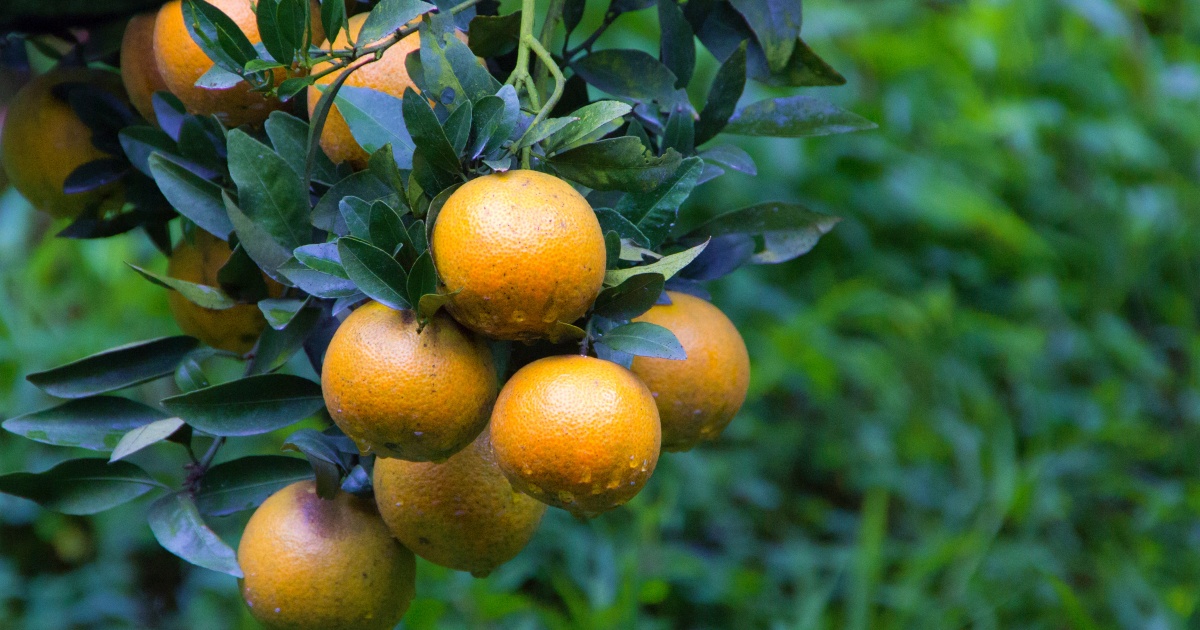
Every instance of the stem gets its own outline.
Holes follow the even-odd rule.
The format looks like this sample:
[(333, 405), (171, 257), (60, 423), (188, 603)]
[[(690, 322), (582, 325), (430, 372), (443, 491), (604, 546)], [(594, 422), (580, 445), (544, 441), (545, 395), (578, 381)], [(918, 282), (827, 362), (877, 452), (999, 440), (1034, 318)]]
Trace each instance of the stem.
[(554, 78), (555, 85), (552, 93), (531, 124), (531, 126), (539, 124), (547, 116), (560, 99), (564, 91), (566, 79), (548, 51), (540, 41), (531, 38), (529, 45), (539, 59)]
[(210, 466), (217, 453), (225, 442), (227, 438), (223, 436), (216, 438), (197, 465), (203, 472)]
[[(549, 48), (557, 24), (561, 19), (566, 0), (550, 0), (538, 42), (544, 51)], [(549, 75), (551, 67), (556, 66), (552, 62), (548, 63), (543, 59), (543, 55), (537, 54), (542, 63), (535, 68), (535, 83), (540, 94), (544, 93), (546, 81)]]
[(564, 42), (563, 59), (569, 62), (572, 58), (580, 52), (586, 50), (590, 52), (593, 45), (622, 13), (612, 12), (606, 14), (604, 20), (598, 27), (589, 37), (576, 47), (567, 49), (567, 42)]
[(580, 356), (587, 356), (588, 346), (591, 336), (593, 328), (592, 325), (593, 319), (589, 318), (585, 326), (585, 334), (580, 343)]

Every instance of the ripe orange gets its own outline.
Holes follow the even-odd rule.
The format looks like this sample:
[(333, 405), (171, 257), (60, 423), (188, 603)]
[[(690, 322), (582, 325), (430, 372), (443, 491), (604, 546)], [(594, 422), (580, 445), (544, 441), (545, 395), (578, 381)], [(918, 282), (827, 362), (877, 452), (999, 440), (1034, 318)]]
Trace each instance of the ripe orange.
[(600, 291), (605, 273), (606, 253), (602, 230), (589, 203), (565, 181), (544, 173), (528, 170), (519, 170), (479, 177), (464, 184), (449, 197), (436, 218), (431, 247), (435, 265), (451, 299), (449, 310), (461, 323), (486, 335), (503, 339), (530, 340), (549, 335), (557, 322), (571, 323), (584, 315)]
[[(280, 102), (253, 91), (247, 83), (242, 82), (230, 88), (217, 90), (206, 89), (195, 86), (195, 82), (212, 67), (213, 63), (189, 34), (185, 24), (180, 0), (172, 0), (160, 8), (154, 29), (153, 46), (158, 69), (170, 91), (183, 102), (189, 112), (201, 115), (215, 114), (227, 127), (261, 123), (272, 111), (282, 106)], [(253, 44), (262, 40), (258, 29), (252, 0), (208, 0), (211, 4), (231, 18)], [(313, 41), (321, 41), (324, 36), (319, 7), (314, 0), (311, 5)], [(283, 71), (276, 72), (276, 82), (283, 78)]]
[(150, 12), (134, 16), (127, 24), (122, 41), (120, 53), (121, 77), (131, 102), (138, 112), (151, 123), (156, 123), (156, 116), (153, 110), (152, 99), (153, 92), (169, 90), (159, 71), (153, 50), (153, 34), (157, 13)]
[[(387, 49), (380, 60), (368, 63), (364, 60), (355, 63), (359, 68), (355, 69), (346, 81), (343, 86), (370, 88), (400, 98), (408, 87), (416, 88), (407, 71), (405, 60), (409, 53), (420, 48), (419, 33), (413, 33)], [(369, 155), (355, 140), (347, 123), (335, 104), (330, 110), (323, 128), (320, 143), (323, 150), (335, 163), (348, 162), (356, 169), (366, 168)], [(332, 49), (344, 49), (351, 46), (350, 40), (357, 37), (368, 14), (358, 14), (348, 20), (349, 38), (346, 30), (340, 31), (332, 45)], [(308, 90), (308, 112), (311, 117), (321, 94), (317, 88), (311, 86)], [(317, 85), (331, 85), (341, 73), (334, 73), (316, 80)], [(312, 69), (315, 74), (327, 69), (330, 64), (321, 64)], [(360, 46), (368, 45), (372, 42), (358, 42)]]
[[(168, 297), (170, 309), (179, 327), (185, 334), (195, 337), (210, 346), (243, 355), (252, 349), (266, 324), (265, 318), (256, 304), (240, 304), (228, 309), (220, 310), (207, 309), (191, 302), (177, 292), (171, 291)], [(231, 256), (231, 250), (226, 242), (202, 230), (196, 229), (192, 243), (184, 240), (177, 245), (169, 260), (168, 276), (182, 280), (214, 287), (219, 286), (218, 273)], [(283, 287), (264, 275), (270, 297), (282, 295)]]
[(124, 202), (124, 188), (118, 182), (84, 193), (66, 194), (63, 187), (68, 175), (82, 164), (98, 159), (113, 157), (92, 146), (92, 131), (75, 113), (67, 102), (58, 99), (52, 91), (55, 86), (64, 83), (85, 83), (94, 85), (123, 98), (125, 93), (116, 74), (95, 69), (61, 67), (34, 78), (21, 88), (10, 103), (1, 134), (0, 155), (5, 173), (16, 189), (35, 207), (57, 218), (73, 218), (86, 208), (97, 206), (103, 211), (118, 209)]
[(374, 469), (375, 498), (382, 517), (398, 540), (426, 560), (457, 570), (467, 571), (481, 577), (516, 556), (528, 543), (536, 531), (546, 508), (545, 504), (516, 491), (494, 462), (489, 433), (485, 430), (474, 442), (442, 463), (417, 463), (394, 459), (377, 459)]
[(652, 395), (645, 385), (630, 371), (614, 363), (591, 357), (571, 355), (542, 358), (518, 370), (499, 393), (491, 421), (491, 433), (496, 462), (517, 489), (547, 503), (587, 517), (623, 504), (638, 493), (653, 473), (660, 452), (661, 426)]
[(702, 440), (715, 440), (737, 413), (746, 397), (749, 384), (750, 362), (744, 341), (733, 323), (716, 307), (703, 299), (677, 292), (668, 292), (671, 305), (657, 305), (635, 320), (660, 325), (672, 331), (687, 353), (687, 359), (682, 361), (635, 356), (631, 370), (645, 382), (655, 397), (662, 423), (663, 449), (670, 451), (689, 450)]
[(271, 628), (294, 630), (382, 630), (392, 628), (406, 612), (414, 595), (415, 561), (412, 553), (393, 539), (371, 501), (341, 492), (331, 501), (319, 498), (313, 481), (299, 481), (273, 494), (256, 510), (246, 526), (238, 550), (238, 560), (245, 576), (240, 582), (241, 594), (254, 617)]
[(327, 408), (338, 426), (366, 452), (413, 461), (443, 461), (476, 439), (485, 426), (498, 388), (489, 346), (445, 315), (435, 316), (420, 332), (414, 311), (397, 311), (373, 301), (353, 312), (340, 326), (329, 345), (323, 365), (322, 384)]

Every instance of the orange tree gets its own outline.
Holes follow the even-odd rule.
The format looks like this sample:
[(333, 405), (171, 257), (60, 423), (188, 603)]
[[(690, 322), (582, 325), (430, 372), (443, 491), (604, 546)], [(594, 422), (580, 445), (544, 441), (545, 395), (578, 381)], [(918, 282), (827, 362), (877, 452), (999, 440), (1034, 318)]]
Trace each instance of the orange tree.
[[(808, 252), (838, 221), (793, 202), (768, 200), (723, 214), (686, 233), (674, 229), (678, 210), (696, 186), (732, 170), (754, 173), (751, 156), (719, 139), (724, 134), (796, 138), (869, 128), (872, 124), (821, 99), (798, 94), (739, 104), (748, 79), (779, 87), (838, 85), (845, 81), (801, 40), (799, 0), (611, 0), (596, 31), (577, 35), (585, 0), (552, 0), (540, 11), (531, 0), (502, 16), (493, 0), (427, 3), (417, 0), (381, 0), (351, 20), (344, 1), (182, 0), (138, 19), (141, 55), (121, 55), (141, 73), (156, 68), (171, 86), (202, 52), (202, 74), (151, 98), (152, 123), (98, 82), (69, 81), (50, 92), (55, 107), (90, 130), (73, 136), (101, 156), (69, 169), (57, 194), (80, 200), (62, 237), (106, 238), (141, 229), (173, 260), (194, 259), (194, 272), (131, 270), (168, 290), (181, 328), (194, 334), (128, 344), (27, 377), (63, 404), (3, 422), (6, 430), (51, 445), (81, 447), (110, 455), (68, 460), (48, 470), (0, 475), (0, 490), (68, 514), (93, 514), (157, 492), (146, 517), (161, 546), (191, 563), (245, 579), (253, 561), (256, 584), (300, 588), (282, 577), (321, 574), (295, 564), (331, 562), (329, 547), (264, 568), (256, 548), (240, 556), (207, 526), (206, 518), (255, 508), (276, 494), (271, 520), (293, 524), (288, 544), (328, 533), (330, 522), (376, 532), (372, 480), (376, 456), (431, 463), (408, 469), (388, 466), (392, 486), (418, 471), (432, 481), (405, 488), (413, 504), (458, 500), (434, 495), (481, 477), (481, 504), (520, 506), (529, 516), (512, 524), (472, 505), (447, 514), (464, 533), (510, 525), (522, 545), (541, 518), (528, 497), (587, 517), (625, 503), (649, 481), (663, 446), (675, 451), (718, 436), (744, 400), (749, 369), (739, 334), (707, 300), (704, 284), (748, 264), (779, 264)], [(386, 599), (369, 622), (327, 611), (328, 587), (303, 598), (262, 591), (244, 597), (261, 620), (340, 627), (386, 627), (402, 614), (410, 594)], [(595, 45), (627, 12), (655, 9), (662, 32), (658, 54)], [(253, 456), (216, 462), (228, 440), (272, 432), (315, 417), (324, 429), (297, 429), (281, 446), (304, 456)], [(477, 534), (458, 535), (432, 521), (440, 535), (434, 547), (417, 535), (412, 552), (457, 567), (492, 567), (502, 559), (468, 557)], [(125, 457), (165, 441), (182, 446), (183, 483), (167, 485)], [(16, 2), (0, 18), (35, 43), (54, 18), (53, 9)], [(701, 105), (689, 100), (698, 39), (721, 63)], [(151, 406), (113, 392), (171, 376), (179, 392)], [(393, 92), (373, 81), (352, 81), (355, 72), (388, 58), (408, 75)], [(22, 152), (7, 145), (34, 123), (10, 115), (6, 125), (6, 166), (19, 190)], [(159, 4), (128, 2), (92, 7), (77, 2), (63, 19), (90, 21), (89, 11), (131, 14)], [(336, 163), (320, 149), (328, 122), (348, 154), (368, 157)], [(245, 364), (240, 378), (219, 378), (207, 365), (223, 356)], [(98, 53), (83, 37), (59, 65), (82, 65)], [(326, 383), (283, 369), (300, 352)], [(466, 446), (487, 450), (468, 466), (442, 463)], [(257, 598), (323, 610), (319, 614), (258, 606)], [(413, 522), (398, 501), (385, 509), (389, 524)], [(389, 550), (347, 562), (379, 563), (396, 542), (374, 542)], [(674, 303), (705, 316), (666, 317)], [(122, 190), (123, 205), (96, 194)]]

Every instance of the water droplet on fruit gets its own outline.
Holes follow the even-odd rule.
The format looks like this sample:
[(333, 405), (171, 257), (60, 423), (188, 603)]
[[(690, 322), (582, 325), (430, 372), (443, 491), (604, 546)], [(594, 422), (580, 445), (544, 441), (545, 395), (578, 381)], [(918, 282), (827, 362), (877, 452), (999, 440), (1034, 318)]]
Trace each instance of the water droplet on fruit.
[(414, 431), (413, 433), (414, 437), (419, 437), (423, 436), (424, 432), (422, 431)]

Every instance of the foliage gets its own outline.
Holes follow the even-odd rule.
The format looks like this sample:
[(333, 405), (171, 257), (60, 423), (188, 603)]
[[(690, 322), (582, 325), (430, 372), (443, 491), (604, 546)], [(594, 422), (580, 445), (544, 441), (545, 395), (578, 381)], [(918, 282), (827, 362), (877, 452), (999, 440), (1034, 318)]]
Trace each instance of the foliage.
[[(834, 94), (883, 128), (880, 132), (805, 143), (740, 140), (750, 163), (724, 138), (700, 151), (709, 167), (759, 171), (696, 183), (677, 238), (680, 248), (713, 238), (691, 266), (615, 278), (605, 304), (637, 304), (638, 289), (670, 274), (680, 289), (721, 274), (722, 261), (764, 254), (770, 224), (758, 223), (749, 252), (742, 237), (714, 232), (723, 211), (799, 194), (847, 218), (800, 263), (756, 268), (711, 285), (746, 334), (754, 362), (752, 400), (718, 447), (665, 459), (648, 490), (625, 510), (583, 525), (553, 513), (529, 550), (485, 581), (422, 565), (421, 591), (405, 626), (673, 627), (746, 625), (792, 627), (1183, 627), (1193, 615), (1199, 567), (1187, 557), (1195, 518), (1194, 233), (1197, 76), (1196, 22), (1179, 2), (1135, 10), (1096, 0), (1061, 5), (1023, 0), (988, 5), (875, 1), (860, 6), (811, 0), (805, 4), (806, 35), (851, 82)], [(140, 508), (116, 510), (89, 521), (37, 512), (6, 499), (0, 590), (17, 593), (29, 627), (136, 625), (178, 613), (197, 624), (230, 617), (228, 578), (207, 571), (168, 569), (174, 593), (140, 587), (135, 572), (173, 566), (129, 523)], [(148, 248), (116, 238), (76, 250), (54, 241), (5, 267), (4, 341), (12, 416), (44, 408), (46, 401), (15, 378), (99, 351), (112, 341), (169, 336), (157, 288), (115, 268), (123, 259), (154, 267)], [(779, 74), (764, 70), (784, 52), (747, 49), (746, 74), (776, 85), (782, 76), (832, 77), (821, 63), (795, 68), (810, 48), (800, 41)], [(690, 95), (700, 104), (722, 61), (739, 54), (700, 32)], [(56, 450), (0, 437), (5, 470), (44, 470), (63, 458)], [(310, 267), (294, 250), (283, 269), (354, 292), (337, 274), (312, 275), (336, 250), (313, 248)], [(650, 28), (662, 15), (646, 9), (610, 20), (589, 7), (571, 44), (605, 22)], [(182, 484), (169, 444), (130, 456), (157, 477)], [(628, 258), (649, 244), (631, 213), (609, 214)], [(222, 459), (278, 449), (282, 434), (232, 440)], [(202, 358), (206, 382), (237, 379), (227, 358)], [(614, 29), (597, 42), (650, 50), (657, 44)], [(346, 473), (336, 444), (299, 450)], [(156, 400), (175, 393), (162, 379), (135, 389), (137, 398)], [(317, 205), (325, 224), (350, 231), (339, 205)], [(236, 515), (208, 520), (228, 541), (240, 527)], [(659, 86), (638, 85), (652, 105), (678, 98)], [(671, 115), (656, 128), (634, 108), (641, 130), (665, 140)], [(30, 216), (11, 200), (0, 220), (23, 225)], [(745, 101), (789, 97), (750, 85)], [(54, 559), (49, 567), (22, 554), (23, 545)], [(687, 147), (678, 116), (669, 148)], [(305, 375), (305, 357), (295, 357), (283, 369)], [(166, 603), (163, 609), (128, 599), (132, 593)], [(117, 592), (108, 605), (82, 596)], [(625, 156), (606, 144), (593, 157)], [(801, 236), (775, 240), (794, 251)], [(727, 255), (700, 265), (719, 246)], [(187, 369), (174, 378), (189, 390)], [(36, 225), (4, 234), (36, 234)], [(39, 588), (18, 584), (36, 574)], [(101, 289), (121, 299), (95, 300)]]

